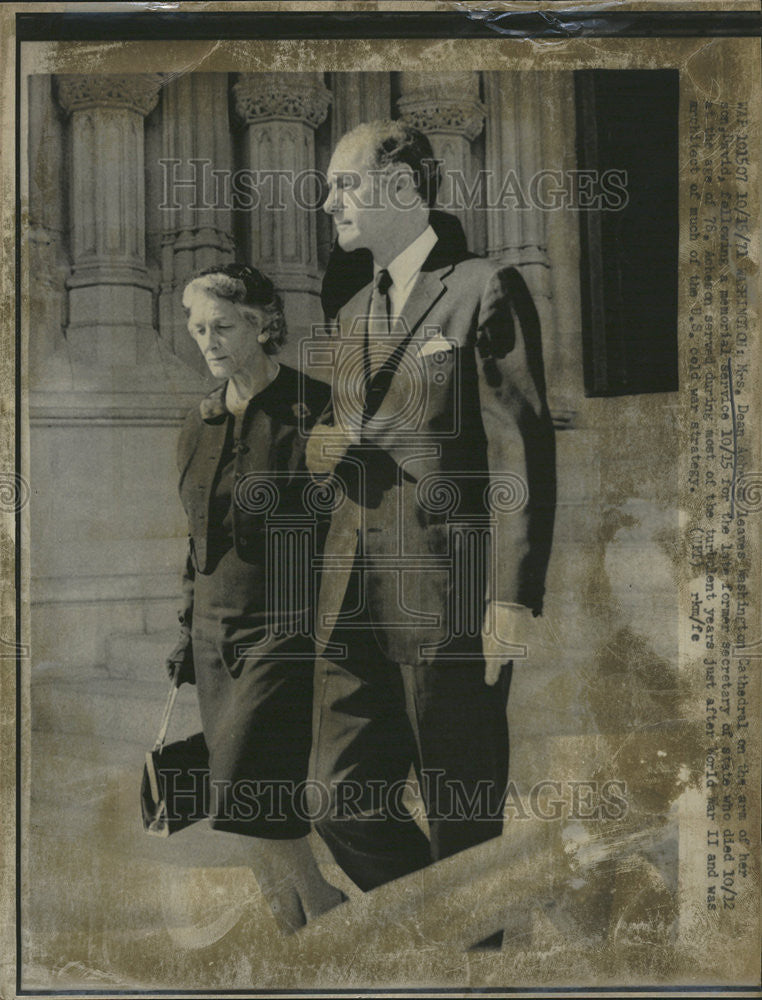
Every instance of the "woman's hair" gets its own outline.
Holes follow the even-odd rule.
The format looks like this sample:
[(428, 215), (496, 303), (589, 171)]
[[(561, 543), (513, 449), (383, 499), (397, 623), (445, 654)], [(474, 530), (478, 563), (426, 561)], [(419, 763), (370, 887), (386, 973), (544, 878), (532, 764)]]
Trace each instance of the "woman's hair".
[(276, 291), (272, 281), (260, 271), (247, 265), (231, 263), (220, 266), (208, 268), (196, 274), (183, 290), (182, 303), (187, 316), (190, 310), (190, 298), (196, 291), (235, 303), (244, 317), (250, 321), (258, 317), (256, 310), (264, 314), (262, 333), (267, 334), (267, 339), (263, 344), (263, 350), (269, 354), (275, 353), (286, 339), (286, 327), (282, 300)]

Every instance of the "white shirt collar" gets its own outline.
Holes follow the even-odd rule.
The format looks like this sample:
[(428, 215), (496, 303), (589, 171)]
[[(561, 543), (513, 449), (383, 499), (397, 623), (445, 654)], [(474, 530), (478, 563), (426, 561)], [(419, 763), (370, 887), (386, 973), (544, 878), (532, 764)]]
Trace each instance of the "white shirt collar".
[[(390, 263), (387, 268), (396, 291), (403, 293), (418, 275), (424, 263), (437, 241), (437, 236), (430, 224), (424, 231), (395, 258)], [(381, 268), (374, 264), (374, 278)]]

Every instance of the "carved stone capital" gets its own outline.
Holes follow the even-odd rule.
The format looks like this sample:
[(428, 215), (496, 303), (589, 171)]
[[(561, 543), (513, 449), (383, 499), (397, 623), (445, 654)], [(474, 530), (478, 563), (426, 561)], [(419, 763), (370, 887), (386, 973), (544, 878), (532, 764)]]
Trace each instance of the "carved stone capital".
[(67, 113), (94, 108), (129, 109), (145, 117), (155, 108), (162, 81), (162, 74), (96, 75), (61, 74), (56, 76), (56, 89), (59, 102)]
[(472, 142), (479, 134), (483, 127), (487, 109), (480, 101), (472, 98), (455, 99), (436, 94), (415, 93), (399, 98), (398, 105), (401, 116), (414, 127), (425, 133), (447, 133), (460, 135)]
[(261, 73), (241, 74), (233, 88), (238, 115), (247, 123), (277, 120), (299, 121), (314, 129), (325, 120), (331, 100), (331, 93), (325, 86), (320, 73), (301, 74), (267, 72)]
[(398, 103), (399, 112), (408, 122), (425, 133), (448, 133), (462, 136), (472, 142), (481, 132), (487, 112), (486, 108), (479, 100), (479, 74), (472, 71), (436, 74), (413, 72), (402, 72), (400, 79), (402, 93)]

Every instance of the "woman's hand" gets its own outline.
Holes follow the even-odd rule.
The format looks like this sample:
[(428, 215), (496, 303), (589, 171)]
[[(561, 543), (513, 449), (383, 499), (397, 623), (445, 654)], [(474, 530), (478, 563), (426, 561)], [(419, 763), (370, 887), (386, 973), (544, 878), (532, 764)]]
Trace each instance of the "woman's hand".
[(178, 687), (185, 683), (195, 684), (195, 675), (192, 652), (192, 642), (190, 630), (184, 628), (176, 645), (165, 661), (165, 666), (170, 679), (174, 679)]
[(310, 433), (306, 448), (305, 459), (308, 470), (314, 475), (322, 476), (331, 475), (352, 442), (350, 435), (333, 425), (317, 424)]

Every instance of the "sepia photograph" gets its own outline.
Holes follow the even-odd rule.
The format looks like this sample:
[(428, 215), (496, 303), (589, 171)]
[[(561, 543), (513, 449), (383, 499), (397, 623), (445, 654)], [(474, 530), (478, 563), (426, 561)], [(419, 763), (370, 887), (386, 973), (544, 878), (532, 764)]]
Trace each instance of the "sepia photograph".
[(178, 4), (162, 14), (85, 11), (89, 4), (21, 4), (3, 21), (4, 45), (15, 45), (16, 108), (6, 107), (4, 172), (15, 147), (17, 195), (4, 195), (3, 220), (16, 217), (16, 266), (3, 265), (3, 290), (15, 298), (18, 339), (3, 345), (3, 369), (15, 406), (2, 509), (17, 582), (3, 597), (3, 722), (16, 822), (5, 841), (3, 904), (15, 918), (7, 996), (420, 994), (679, 990), (760, 996), (760, 563), (759, 280), (760, 22), (758, 5), (741, 2), (710, 14), (707, 4), (619, 4), (621, 19), (595, 4), (531, 20), (540, 5), (431, 4)]

